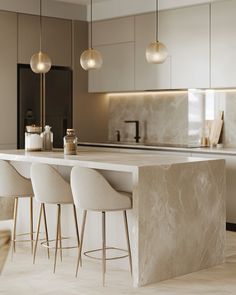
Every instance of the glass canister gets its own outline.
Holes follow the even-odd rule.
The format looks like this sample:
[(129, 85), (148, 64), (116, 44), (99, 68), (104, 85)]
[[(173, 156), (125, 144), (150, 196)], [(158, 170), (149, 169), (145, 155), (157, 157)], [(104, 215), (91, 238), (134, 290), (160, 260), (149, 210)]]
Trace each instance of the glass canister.
[(43, 141), (41, 136), (42, 128), (38, 126), (33, 125), (31, 126), (26, 126), (25, 139), (25, 150), (28, 151), (41, 151), (42, 149)]
[(63, 142), (64, 140), (64, 154), (67, 155), (76, 155), (77, 153), (77, 145), (78, 141), (76, 136), (75, 134), (75, 130), (73, 129), (67, 129), (67, 134), (68, 135), (64, 136)]
[(44, 132), (41, 135), (41, 136), (43, 140), (43, 150), (47, 151), (51, 151), (53, 147), (53, 133), (51, 131), (51, 127), (48, 125), (47, 124), (44, 128)]

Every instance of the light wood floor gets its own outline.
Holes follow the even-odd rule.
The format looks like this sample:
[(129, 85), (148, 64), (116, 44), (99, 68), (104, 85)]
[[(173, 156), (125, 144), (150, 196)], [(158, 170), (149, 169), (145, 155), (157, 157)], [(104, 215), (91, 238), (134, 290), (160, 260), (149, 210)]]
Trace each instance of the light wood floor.
[(236, 294), (236, 233), (227, 232), (227, 256), (225, 264), (209, 269), (194, 273), (146, 287), (143, 287), (138, 289), (131, 286), (131, 280), (128, 271), (119, 271), (111, 270), (108, 265), (105, 289), (101, 285), (101, 265), (84, 260), (83, 268), (80, 271), (80, 277), (76, 279), (74, 276), (75, 258), (71, 257), (65, 257), (63, 263), (58, 263), (57, 273), (53, 276), (52, 271), (52, 261), (48, 261), (44, 255), (38, 258), (36, 265), (32, 265), (32, 258), (29, 254), (29, 248), (21, 248), (14, 256), (13, 262), (9, 257), (0, 280), (0, 295), (39, 295), (44, 294), (67, 295), (95, 295), (102, 294), (107, 295), (120, 294), (125, 295), (130, 294), (161, 295), (183, 295), (212, 294), (216, 295), (231, 294)]

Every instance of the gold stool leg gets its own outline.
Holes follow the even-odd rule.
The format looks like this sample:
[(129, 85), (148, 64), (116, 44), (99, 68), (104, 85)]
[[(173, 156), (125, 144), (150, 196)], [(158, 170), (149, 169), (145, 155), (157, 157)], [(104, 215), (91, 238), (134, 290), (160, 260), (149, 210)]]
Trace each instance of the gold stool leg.
[(45, 232), (46, 240), (48, 248), (47, 249), (48, 258), (49, 260), (50, 256), (49, 241), (48, 233), (47, 222), (46, 213), (45, 204), (41, 204), (43, 205), (43, 212), (44, 220)]
[(82, 230), (81, 228), (81, 238), (79, 250), (77, 263), (76, 272), (76, 278), (78, 274), (79, 264), (81, 259), (81, 255), (83, 243), (84, 234), (85, 226), (86, 222), (87, 210), (84, 210), (83, 213)]
[(30, 232), (31, 248), (31, 252), (33, 255), (33, 197), (30, 197)]
[(16, 241), (15, 243), (16, 237), (16, 226), (17, 220), (18, 204), (18, 197), (15, 197), (14, 204), (14, 209), (13, 222), (13, 226), (12, 241), (12, 257), (13, 255), (13, 254), (16, 250)]
[(61, 208), (60, 204), (57, 204), (58, 208), (57, 219), (57, 223), (56, 238), (55, 256), (54, 257), (54, 268), (53, 273), (55, 273), (56, 269), (57, 254), (58, 248), (59, 233), (60, 229), (60, 220)]
[(62, 237), (61, 222), (61, 213), (60, 211), (60, 215), (59, 230), (59, 240), (60, 254), (60, 259), (62, 263)]
[(132, 261), (131, 250), (129, 237), (128, 224), (127, 219), (127, 215), (126, 211), (123, 211), (124, 221), (126, 236), (127, 241), (127, 245), (129, 256), (129, 261), (130, 267), (131, 277), (132, 275)]
[(102, 264), (103, 280), (103, 286), (105, 286), (105, 280), (106, 264), (106, 217), (105, 212), (102, 212)]
[(43, 205), (44, 204), (40, 204), (40, 209), (38, 221), (37, 230), (35, 243), (34, 247), (33, 260), (33, 265), (35, 262), (36, 254), (38, 241), (39, 237), (40, 228), (41, 220)]
[[(74, 216), (75, 224), (76, 234), (77, 238), (78, 248), (80, 247), (80, 242), (79, 233), (78, 224), (77, 217), (76, 208), (74, 204), (73, 207)], [(80, 256), (80, 264), (82, 268), (82, 259)]]

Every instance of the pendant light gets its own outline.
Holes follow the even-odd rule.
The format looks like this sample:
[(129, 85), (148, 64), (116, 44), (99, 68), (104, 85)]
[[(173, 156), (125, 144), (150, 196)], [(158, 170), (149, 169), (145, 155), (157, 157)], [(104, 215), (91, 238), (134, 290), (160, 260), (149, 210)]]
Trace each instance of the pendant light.
[(90, 7), (91, 11), (90, 22), (90, 48), (84, 51), (81, 55), (80, 59), (80, 63), (83, 69), (85, 70), (98, 69), (102, 67), (103, 61), (101, 53), (97, 50), (93, 49), (92, 42), (92, 28), (93, 30), (92, 23), (92, 11), (93, 13), (92, 6), (92, 0), (91, 0)]
[(42, 52), (42, 0), (40, 0), (40, 48), (39, 52), (35, 54), (31, 57), (30, 64), (31, 68), (34, 73), (40, 74), (44, 74), (48, 72), (51, 68), (52, 63), (50, 58), (47, 54)]
[(163, 43), (159, 42), (158, 38), (159, 22), (159, 21), (158, 0), (156, 0), (156, 41), (149, 44), (146, 50), (146, 59), (148, 63), (150, 63), (159, 64), (164, 63), (168, 56), (168, 52), (166, 47)]

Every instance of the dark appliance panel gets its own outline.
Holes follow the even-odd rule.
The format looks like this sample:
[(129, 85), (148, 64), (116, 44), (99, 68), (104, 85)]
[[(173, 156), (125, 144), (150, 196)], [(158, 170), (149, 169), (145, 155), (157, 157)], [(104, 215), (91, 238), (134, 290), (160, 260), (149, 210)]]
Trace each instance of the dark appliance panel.
[(45, 121), (46, 125), (49, 125), (53, 127), (52, 129), (54, 137), (54, 147), (63, 147), (63, 137), (66, 133), (66, 128), (72, 128), (72, 72), (69, 70), (63, 70), (60, 68), (55, 68), (46, 74), (45, 86), (46, 84), (46, 95), (45, 114), (46, 112)]
[[(53, 146), (56, 148), (63, 148), (63, 138), (66, 133), (66, 128), (72, 128), (72, 72), (70, 68), (53, 66), (49, 72), (45, 76), (45, 125), (51, 125), (54, 139)], [(40, 125), (40, 75), (33, 73), (29, 65), (25, 65), (19, 64), (18, 67), (18, 148), (25, 148), (24, 140), (25, 126), (34, 124), (36, 125)]]

